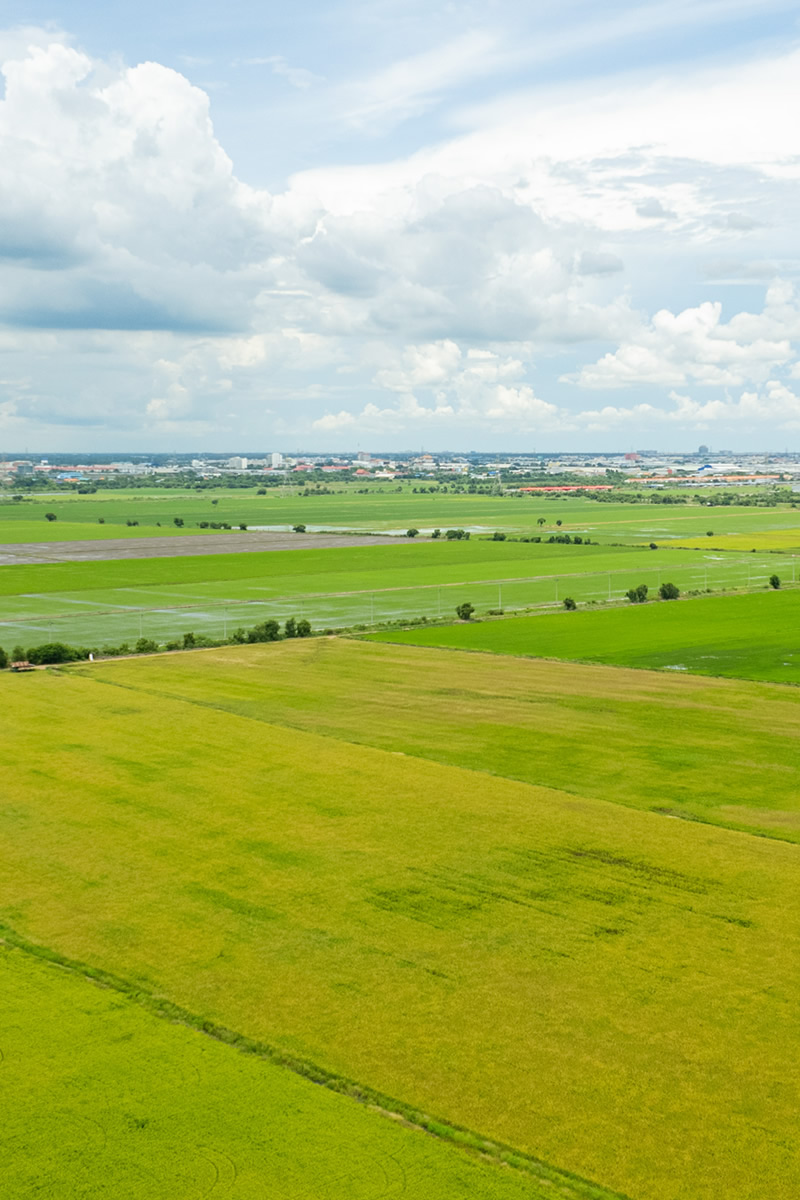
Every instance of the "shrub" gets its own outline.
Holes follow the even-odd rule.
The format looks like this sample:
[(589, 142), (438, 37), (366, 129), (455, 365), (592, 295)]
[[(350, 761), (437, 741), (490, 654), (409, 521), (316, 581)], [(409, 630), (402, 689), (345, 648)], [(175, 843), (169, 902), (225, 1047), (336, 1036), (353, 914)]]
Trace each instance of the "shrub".
[(57, 515), (52, 512), (48, 512), (45, 514), (45, 518), (48, 522), (52, 522), (57, 520)]
[(312, 628), (310, 623), (306, 618), (301, 618), (297, 623), (297, 637), (301, 637), (301, 638), (310, 636), (312, 632)]
[(103, 517), (99, 517), (98, 519), (98, 523), (100, 524), (104, 524), (105, 522), (105, 518)]
[(129, 527), (138, 526), (139, 524), (138, 520), (127, 519), (126, 524)]
[(18, 661), (24, 661), (26, 658), (26, 651), (21, 645), (17, 645), (12, 648), (11, 655), (11, 661), (17, 662)]
[(625, 593), (631, 603), (642, 603), (646, 602), (648, 594), (648, 586), (645, 584), (641, 584), (636, 587), (630, 589)]
[(680, 592), (679, 588), (674, 583), (666, 582), (659, 587), (659, 595), (662, 600), (674, 600), (679, 598)]
[(577, 603), (573, 598), (568, 596), (564, 598), (563, 603), (564, 608), (568, 611), (575, 611), (577, 607)]
[(7, 668), (9, 660), (8, 656), (4, 649), (0, 646), (0, 670)]
[(143, 637), (140, 637), (136, 642), (134, 648), (135, 652), (139, 654), (148, 653), (156, 653), (159, 649), (159, 645), (154, 640)]
[(184, 519), (180, 517), (175, 517), (173, 520), (174, 525), (179, 528), (184, 526)]
[(186, 649), (195, 647), (197, 643), (196, 637), (193, 632), (187, 632), (183, 634), (182, 643), (182, 647)]
[(267, 493), (267, 489), (265, 488), (258, 488), (256, 494), (260, 496), (268, 494)]
[(243, 523), (239, 524), (239, 529), (242, 531), (247, 531), (247, 524)]
[(291, 617), (285, 622), (284, 633), (286, 638), (293, 638), (297, 636), (297, 623), (295, 617)]
[(708, 530), (706, 533), (706, 536), (711, 537), (715, 536), (714, 535), (712, 530)]
[(772, 574), (769, 579), (769, 585), (772, 589), (777, 590), (780, 588), (781, 584), (780, 577), (776, 574)]
[(53, 642), (30, 648), (27, 653), (27, 660), (36, 665), (43, 665), (63, 663), (76, 661), (85, 656), (82, 652), (75, 648), (60, 642)]
[(258, 643), (274, 641), (278, 640), (280, 636), (280, 628), (277, 620), (270, 619), (256, 625), (248, 632), (247, 639), (248, 643)]
[(658, 547), (656, 543), (652, 542), (648, 545), (651, 550), (655, 550), (659, 548)]
[(434, 539), (439, 539), (441, 536), (441, 529), (437, 528), (432, 531), (431, 537)]
[(292, 527), (294, 532), (300, 534), (304, 534), (306, 531), (306, 525), (301, 523), (297, 523)]
[(468, 602), (460, 603), (456, 608), (456, 613), (459, 619), (466, 621), (470, 620), (475, 610), (474, 606)]
[(419, 530), (416, 528), (409, 528), (406, 532), (406, 537), (413, 539), (419, 535)]
[(499, 531), (495, 531), (493, 535), (491, 540), (498, 542), (505, 541), (507, 535), (503, 532)]

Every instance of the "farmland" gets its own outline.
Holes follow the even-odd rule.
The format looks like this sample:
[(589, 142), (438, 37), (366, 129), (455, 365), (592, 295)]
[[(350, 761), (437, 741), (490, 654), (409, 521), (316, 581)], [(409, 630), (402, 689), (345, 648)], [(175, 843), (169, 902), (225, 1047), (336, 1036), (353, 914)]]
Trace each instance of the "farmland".
[[(486, 655), (454, 654), (444, 650), (327, 639), (260, 649), (220, 650), (150, 660), (145, 673), (135, 660), (104, 665), (102, 679), (247, 718), (443, 763), (596, 797), (611, 802), (800, 841), (800, 810), (793, 767), (798, 763), (796, 739), (800, 716), (800, 691), (786, 688)], [(676, 719), (665, 723), (665, 711)]]
[[(686, 770), (702, 777), (701, 746), (718, 738), (719, 796), (736, 782), (732, 746), (744, 704), (755, 730), (737, 753), (745, 800), (759, 802), (758, 777), (769, 771), (777, 812), (789, 812), (797, 713), (794, 690), (767, 685), (684, 678), (335, 641), (213, 651), (0, 679), (7, 725), (0, 890), (1, 919), (21, 938), (129, 981), (131, 987), (354, 1081), (638, 1200), (788, 1197), (799, 1187), (796, 1115), (798, 1068), (786, 1049), (797, 1032), (792, 994), (797, 973), (800, 865), (795, 845), (615, 802), (634, 790), (667, 807), (675, 788), (680, 738), (665, 749), (643, 716), (636, 759), (613, 781), (614, 746), (601, 753), (616, 710), (647, 708), (662, 730), (692, 714), (698, 737), (685, 748)], [(505, 695), (495, 732), (527, 750), (531, 765), (524, 780), (516, 758), (464, 749), (483, 714)], [(577, 767), (560, 787), (542, 785), (556, 767), (534, 763), (560, 724), (562, 759), (570, 737)], [(370, 721), (370, 692), (398, 711), (397, 730), (380, 712)], [(521, 731), (520, 714), (533, 698), (536, 712)], [(412, 690), (414, 677), (442, 694)], [(337, 715), (330, 695), (348, 698)]]
[[(185, 523), (179, 533), (197, 532), (200, 521), (287, 529), (300, 522), (315, 528), (405, 532), (410, 526), (428, 532), (435, 528), (462, 527), (487, 534), (497, 529), (527, 535), (555, 532), (557, 520), (565, 530), (605, 542), (641, 543), (707, 538), (710, 529), (716, 539), (733, 537), (741, 540), (731, 548), (750, 551), (764, 535), (788, 538), (791, 548), (798, 547), (798, 511), (786, 504), (773, 507), (726, 506), (710, 508), (695, 502), (670, 505), (647, 503), (602, 503), (574, 495), (484, 494), (429, 490), (424, 482), (364, 487), (343, 483), (320, 491), (291, 479), (284, 487), (267, 489), (263, 496), (254, 488), (202, 490), (156, 489), (99, 491), (91, 496), (66, 493), (17, 501), (0, 500), (0, 542), (46, 540), (62, 537), (104, 536), (102, 530), (127, 531), (125, 536), (155, 535), (160, 529), (174, 533), (176, 516)], [(51, 523), (44, 518), (49, 511), (58, 518)]]
[[(441, 1141), (415, 1133), (267, 1061), (236, 1052), (192, 1028), (162, 1020), (119, 991), (20, 952), (0, 950), (0, 986), (4, 1015), (3, 1066), (0, 1094), (4, 1099), (4, 1188), (6, 1196), (108, 1196), (118, 1200), (186, 1200), (218, 1191), (239, 1200), (261, 1200), (266, 1178), (273, 1200), (305, 1200), (310, 1196), (347, 1200), (414, 1193), (438, 1200), (520, 1200), (546, 1195), (529, 1173), (500, 1171), (460, 1154)], [(336, 1163), (331, 1147), (346, 1144), (347, 1158)]]
[(262, 553), (179, 556), (153, 559), (21, 565), (0, 567), (0, 645), (31, 644), (54, 639), (99, 648), (143, 636), (164, 641), (190, 631), (218, 638), (267, 618), (308, 617), (317, 628), (354, 626), (419, 617), (446, 618), (462, 600), (469, 599), (481, 612), (557, 605), (566, 593), (583, 602), (620, 599), (631, 585), (646, 582), (654, 590), (667, 578), (683, 589), (762, 587), (777, 568), (790, 584), (799, 571), (792, 556), (728, 554), (671, 548), (650, 549), (634, 546), (532, 544), (478, 540), (456, 542), (403, 540), (388, 546), (331, 547)]
[(800, 590), (727, 597), (712, 597), (676, 603), (649, 603), (609, 609), (552, 614), (374, 635), (379, 639), (464, 650), (485, 651), (507, 655), (529, 655), (631, 666), (800, 684)]

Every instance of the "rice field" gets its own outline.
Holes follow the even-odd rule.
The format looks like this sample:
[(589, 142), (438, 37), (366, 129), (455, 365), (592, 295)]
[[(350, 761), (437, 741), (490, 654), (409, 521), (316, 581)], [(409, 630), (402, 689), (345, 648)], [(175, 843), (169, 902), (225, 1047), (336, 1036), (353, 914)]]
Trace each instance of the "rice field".
[(161, 643), (189, 632), (224, 639), (235, 630), (269, 618), (307, 617), (316, 629), (365, 627), (422, 617), (436, 621), (454, 615), (456, 605), (468, 599), (480, 613), (559, 607), (567, 593), (582, 603), (619, 601), (629, 587), (645, 581), (654, 592), (668, 578), (684, 590), (762, 588), (778, 568), (787, 584), (800, 579), (800, 561), (789, 555), (750, 555), (627, 546), (526, 544), (475, 540), (467, 542), (400, 542), (390, 545), (144, 559), (0, 567), (0, 645), (26, 647), (53, 640), (100, 649), (145, 637)]
[[(312, 486), (308, 495), (304, 480), (289, 479), (284, 487), (267, 489), (265, 496), (258, 495), (257, 479), (252, 488), (203, 490), (159, 489), (101, 490), (91, 496), (66, 493), (17, 501), (0, 498), (0, 542), (98, 536), (91, 530), (113, 531), (113, 536), (153, 536), (161, 529), (173, 532), (175, 516), (186, 522), (179, 533), (197, 532), (200, 521), (285, 529), (302, 522), (311, 528), (404, 532), (414, 526), (427, 536), (434, 528), (463, 527), (481, 536), (499, 530), (518, 535), (548, 535), (561, 529), (605, 542), (647, 543), (683, 539), (732, 536), (744, 539), (736, 548), (746, 550), (758, 545), (754, 535), (787, 533), (793, 549), (800, 546), (798, 510), (788, 505), (769, 507), (732, 506), (710, 508), (693, 500), (687, 504), (621, 503), (598, 502), (574, 495), (478, 494), (428, 491), (429, 481), (421, 480), (407, 483), (331, 484), (326, 495)], [(56, 522), (46, 522), (47, 511), (56, 514)], [(138, 521), (138, 526), (127, 527), (127, 521)]]
[[(14, 937), (114, 976), (132, 993), (166, 999), (201, 1022), (212, 1022), (448, 1123), (466, 1128), (596, 1185), (595, 1194), (651, 1200), (793, 1197), (800, 1186), (796, 1100), (800, 1074), (794, 1055), (800, 909), (798, 847), (785, 841), (673, 818), (670, 802), (678, 784), (693, 792), (702, 747), (729, 788), (736, 760), (751, 799), (791, 793), (798, 714), (793, 689), (321, 639), (0, 678), (5, 723), (0, 918)], [(659, 720), (614, 781), (614, 747), (605, 737), (626, 705)], [(494, 732), (517, 757), (490, 756), (477, 713), (487, 722), (501, 701)], [(650, 798), (650, 811), (618, 802), (635, 789)], [(545, 785), (555, 756), (562, 758), (563, 787)], [(483, 766), (463, 748), (483, 740), (487, 750)], [(735, 749), (744, 711), (754, 736)], [(681, 753), (678, 727), (698, 731)], [(393, 1195), (391, 1179), (362, 1194)], [(435, 691), (411, 696), (411, 676)], [(510, 718), (529, 706), (524, 729)], [(343, 1161), (339, 1140), (325, 1158)], [(510, 778), (527, 757), (528, 777)], [(560, 728), (562, 745), (544, 750)]]
[(536, 1200), (551, 1194), (554, 1180), (575, 1200), (591, 1193), (554, 1172), (541, 1187), (534, 1170), (504, 1170), (464, 1154), (445, 1141), (412, 1130), (252, 1053), (241, 1053), (184, 1023), (166, 1019), (120, 989), (98, 984), (78, 971), (11, 948), (0, 949), (0, 986), (4, 1023), (0, 1096), (3, 1100), (3, 1188), (7, 1197), (110, 1197), (116, 1200), (191, 1200), (217, 1194), (240, 1200), (261, 1200), (267, 1187), (270, 1200), (358, 1200), (414, 1194), (440, 1200)]
[(584, 610), (493, 621), (462, 623), (434, 628), (375, 635), (376, 639), (455, 649), (587, 661), (632, 667), (754, 679), (800, 684), (800, 590), (768, 590), (758, 594), (639, 604), (604, 610)]

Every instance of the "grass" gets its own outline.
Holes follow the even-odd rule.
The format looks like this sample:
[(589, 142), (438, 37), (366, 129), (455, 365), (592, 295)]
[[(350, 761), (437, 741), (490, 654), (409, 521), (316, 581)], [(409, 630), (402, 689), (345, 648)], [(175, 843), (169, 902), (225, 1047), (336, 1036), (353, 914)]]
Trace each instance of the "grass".
[[(738, 548), (750, 550), (754, 533), (789, 530), (796, 536), (800, 523), (797, 510), (785, 505), (772, 508), (737, 506), (710, 509), (699, 504), (673, 505), (600, 503), (577, 496), (490, 495), (414, 492), (413, 487), (428, 486), (426, 481), (400, 485), (369, 485), (368, 494), (360, 494), (364, 484), (330, 484), (333, 494), (303, 495), (305, 484), (290, 478), (285, 488), (270, 488), (264, 496), (257, 495), (256, 481), (252, 489), (219, 489), (203, 491), (162, 489), (99, 491), (91, 497), (68, 493), (16, 502), (0, 502), (0, 542), (13, 539), (13, 526), (26, 521), (33, 530), (24, 540), (57, 540), (67, 525), (95, 525), (102, 516), (107, 526), (125, 529), (127, 519), (141, 522), (131, 533), (147, 534), (172, 525), (175, 516), (185, 519), (185, 532), (202, 520), (289, 528), (300, 521), (312, 526), (379, 531), (460, 527), (491, 532), (498, 529), (530, 535), (556, 532), (556, 521), (562, 521), (564, 529), (604, 541), (659, 542), (677, 538), (705, 538), (709, 529), (718, 535), (743, 535), (748, 544)], [(48, 525), (43, 514), (55, 511), (58, 521)]]
[(768, 529), (762, 530), (755, 528), (750, 532), (737, 532), (717, 534), (712, 538), (677, 539), (673, 545), (695, 549), (713, 549), (727, 551), (732, 551), (784, 552), (798, 549), (800, 545), (800, 528), (793, 527), (785, 529)]
[(654, 602), (615, 608), (535, 616), (375, 635), (376, 639), (458, 649), (598, 662), (640, 668), (657, 668), (719, 676), (746, 678), (800, 684), (800, 590), (769, 591), (750, 595), (714, 597), (675, 602)]
[[(220, 637), (268, 617), (307, 616), (317, 628), (352, 626), (422, 616), (436, 618), (453, 614), (456, 604), (467, 597), (483, 611), (555, 604), (568, 591), (581, 602), (620, 597), (631, 584), (646, 581), (654, 590), (663, 578), (673, 578), (681, 587), (742, 586), (765, 580), (776, 568), (775, 556), (704, 554), (689, 550), (475, 541), (463, 542), (399, 542), (395, 545), (113, 561), (0, 566), (0, 644), (27, 646), (54, 639), (97, 648), (147, 636), (163, 642), (189, 631)], [(777, 564), (787, 579), (797, 572), (794, 560)]]
[(9, 544), (68, 542), (77, 541), (100, 541), (112, 539), (135, 539), (145, 537), (177, 537), (187, 535), (199, 536), (206, 531), (197, 529), (180, 529), (174, 526), (141, 526), (129, 527), (124, 524), (95, 524), (63, 521), (54, 523), (26, 520), (5, 522), (0, 519), (0, 543)]
[[(244, 1200), (264, 1197), (266, 1185), (271, 1200), (304, 1200), (311, 1195), (343, 1200), (414, 1194), (437, 1200), (512, 1200), (549, 1195), (532, 1172), (510, 1171), (467, 1157), (441, 1140), (426, 1137), (253, 1055), (239, 1053), (185, 1024), (164, 1021), (119, 989), (98, 986), (74, 970), (65, 970), (14, 949), (0, 950), (0, 992), (3, 998), (3, 1094), (15, 1102), (4, 1104), (4, 1190), (16, 1200), (51, 1195), (63, 1200), (88, 1196), (127, 1200), (190, 1200), (217, 1192)], [(576, 1197), (590, 1193), (553, 1173), (551, 1178)]]
[[(0, 679), (5, 722), (0, 917), (25, 939), (125, 978), (130, 985), (276, 1048), (640, 1200), (790, 1197), (800, 1186), (796, 1105), (800, 1069), (786, 1049), (794, 1034), (800, 900), (796, 846), (628, 808), (598, 798), (590, 770), (572, 780), (569, 792), (504, 778), (432, 761), (404, 751), (409, 707), (403, 656), (442, 690), (438, 702), (468, 735), (476, 704), (488, 711), (477, 677), (454, 696), (450, 664), (462, 661), (444, 652), (348, 644), (355, 663), (337, 674), (343, 697), (348, 679), (363, 677), (398, 713), (399, 732), (391, 750), (355, 744), (333, 729), (323, 736), (222, 708), (236, 665), (258, 705), (283, 657), (283, 681), (316, 667), (323, 690), (337, 670), (321, 641), (309, 646), (218, 652)], [(759, 697), (788, 734), (795, 710), (782, 709), (783, 688), (637, 675), (660, 690), (660, 729), (695, 718), (731, 730), (745, 696)], [(573, 702), (603, 715), (614, 671), (549, 666), (575, 676)], [(676, 782), (675, 761), (641, 748), (640, 766), (656, 802), (669, 798)], [(175, 687), (205, 661), (203, 703), (164, 695), (164, 668), (172, 662)], [(511, 662), (507, 694), (536, 699), (537, 663)], [(526, 744), (534, 759), (561, 702), (546, 691)], [(727, 694), (708, 714), (682, 690), (687, 684)], [(793, 771), (789, 738), (774, 771)], [(429, 744), (437, 738), (434, 702), (428, 699)], [(596, 726), (594, 748), (598, 759), (609, 720)], [(502, 660), (463, 657), (471, 669)], [(574, 730), (576, 755), (587, 734)]]
[(225, 649), (149, 660), (145, 672), (138, 661), (109, 663), (94, 677), (207, 708), (210, 721), (218, 711), (452, 765), (611, 801), (800, 842), (800, 806), (793, 767), (800, 716), (800, 692), (782, 687), (486, 655), (454, 654), (446, 650), (330, 639), (232, 651)]

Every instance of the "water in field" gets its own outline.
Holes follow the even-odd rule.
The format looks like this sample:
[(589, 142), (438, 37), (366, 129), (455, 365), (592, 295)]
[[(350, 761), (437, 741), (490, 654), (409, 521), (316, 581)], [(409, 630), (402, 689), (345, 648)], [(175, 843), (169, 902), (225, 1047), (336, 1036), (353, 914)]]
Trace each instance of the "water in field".
[(654, 595), (662, 582), (673, 582), (684, 592), (729, 589), (757, 589), (767, 587), (770, 575), (779, 570), (785, 585), (796, 581), (797, 569), (794, 560), (772, 556), (731, 558), (708, 553), (685, 565), (652, 566), (645, 560), (623, 570), (516, 579), (467, 582), (335, 592), (303, 593), (247, 599), (224, 597), (225, 585), (214, 585), (210, 595), (202, 586), (174, 588), (113, 588), (90, 599), (86, 594), (34, 593), (0, 598), (0, 644), (8, 649), (18, 645), (26, 647), (53, 640), (99, 649), (135, 643), (141, 636), (160, 643), (181, 638), (186, 632), (221, 639), (268, 619), (308, 618), (315, 630), (372, 627), (424, 617), (430, 620), (454, 620), (456, 607), (465, 601), (474, 605), (477, 616), (562, 606), (567, 595), (584, 605), (620, 601), (629, 587), (645, 582)]

